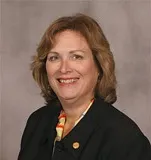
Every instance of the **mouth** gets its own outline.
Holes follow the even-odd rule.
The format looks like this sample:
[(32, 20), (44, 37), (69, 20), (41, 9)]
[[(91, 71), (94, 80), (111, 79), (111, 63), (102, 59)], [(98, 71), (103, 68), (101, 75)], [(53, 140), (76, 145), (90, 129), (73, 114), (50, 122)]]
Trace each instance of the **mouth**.
[(61, 78), (57, 79), (59, 83), (64, 84), (71, 84), (76, 82), (80, 79), (78, 78), (68, 78), (66, 79)]

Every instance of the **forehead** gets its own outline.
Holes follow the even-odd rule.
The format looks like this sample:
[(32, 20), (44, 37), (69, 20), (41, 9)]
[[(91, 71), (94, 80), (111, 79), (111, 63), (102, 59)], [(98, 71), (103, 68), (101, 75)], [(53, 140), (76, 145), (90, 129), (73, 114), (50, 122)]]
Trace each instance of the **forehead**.
[(66, 30), (64, 31), (59, 33), (58, 32), (54, 38), (54, 44), (52, 49), (54, 49), (52, 50), (62, 48), (70, 49), (89, 49), (90, 51), (90, 48), (86, 40), (83, 35), (82, 35), (78, 32), (70, 30)]

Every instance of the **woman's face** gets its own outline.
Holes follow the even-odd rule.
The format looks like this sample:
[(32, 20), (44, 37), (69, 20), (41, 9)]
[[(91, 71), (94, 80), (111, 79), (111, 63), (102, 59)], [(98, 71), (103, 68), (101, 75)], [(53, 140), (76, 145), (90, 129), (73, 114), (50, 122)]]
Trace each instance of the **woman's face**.
[(51, 87), (58, 97), (60, 101), (63, 100), (73, 100), (71, 101), (78, 100), (89, 100), (94, 97), (94, 89), (96, 85), (98, 77), (98, 70), (95, 63), (93, 59), (93, 56), (88, 44), (84, 37), (77, 32), (68, 30), (62, 32), (57, 34), (55, 38), (55, 45), (50, 51), (47, 57), (46, 65), (46, 69), (48, 77), (49, 82)]

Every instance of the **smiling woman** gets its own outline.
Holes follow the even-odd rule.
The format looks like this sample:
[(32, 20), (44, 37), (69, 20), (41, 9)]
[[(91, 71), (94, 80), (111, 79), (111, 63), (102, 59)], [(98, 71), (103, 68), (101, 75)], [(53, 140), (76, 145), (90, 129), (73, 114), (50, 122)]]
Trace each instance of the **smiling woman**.
[(78, 14), (74, 16), (61, 17), (48, 27), (37, 49), (37, 54), (34, 58), (31, 67), (35, 81), (40, 85), (42, 95), (46, 101), (46, 105), (33, 113), (29, 118), (22, 138), (21, 149), (17, 160), (102, 160), (151, 160), (151, 147), (148, 140), (133, 121), (111, 105), (116, 101), (116, 87), (115, 66), (112, 53), (109, 44), (98, 23), (92, 18), (82, 14)]
[[(93, 56), (88, 44), (84, 37), (77, 32), (69, 30), (67, 30), (57, 34), (55, 37), (55, 45), (50, 51), (50, 52), (47, 57), (46, 64), (46, 69), (48, 77), (48, 80), (51, 87), (57, 96), (60, 102), (65, 105), (65, 106), (69, 104), (69, 108), (70, 107), (70, 103), (74, 104), (76, 107), (72, 108), (78, 112), (78, 106), (80, 110), (81, 106), (78, 104), (82, 104), (82, 100), (84, 102), (90, 101), (89, 100), (94, 98), (94, 92), (98, 77), (99, 73), (99, 71), (93, 59)], [(82, 111), (86, 109), (84, 105)], [(68, 109), (66, 106), (65, 109), (64, 110)], [(76, 120), (79, 117), (75, 117)]]

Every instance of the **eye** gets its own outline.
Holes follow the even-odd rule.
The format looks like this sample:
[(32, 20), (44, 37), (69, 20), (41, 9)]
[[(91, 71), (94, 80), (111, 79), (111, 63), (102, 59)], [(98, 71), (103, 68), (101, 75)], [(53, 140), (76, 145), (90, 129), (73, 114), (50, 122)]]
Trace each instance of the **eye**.
[(73, 61), (74, 60), (82, 60), (83, 58), (83, 56), (75, 54), (72, 56)]
[(55, 55), (54, 56), (50, 56), (49, 55), (48, 60), (52, 62), (60, 60), (59, 59), (59, 57)]

